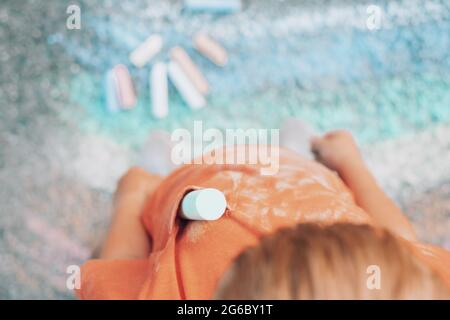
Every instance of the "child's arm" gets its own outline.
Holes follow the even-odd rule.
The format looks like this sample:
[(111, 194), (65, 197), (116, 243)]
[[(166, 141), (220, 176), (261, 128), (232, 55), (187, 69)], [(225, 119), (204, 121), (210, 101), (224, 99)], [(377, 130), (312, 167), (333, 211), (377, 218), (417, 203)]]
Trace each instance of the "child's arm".
[(345, 183), (353, 192), (357, 204), (372, 216), (379, 225), (404, 238), (411, 240), (415, 240), (415, 235), (412, 227), (408, 220), (398, 207), (381, 189), (365, 164), (360, 154), (357, 146), (351, 134), (346, 131), (334, 131), (323, 136), (312, 140), (312, 150), (316, 154), (317, 160), (321, 162), (329, 168), (336, 171)]
[(134, 259), (147, 257), (151, 248), (151, 243), (140, 217), (143, 206), (147, 198), (161, 180), (160, 177), (151, 175), (142, 169), (135, 167), (129, 170), (119, 181), (116, 193), (114, 199), (113, 218), (105, 241), (100, 256), (103, 259)]

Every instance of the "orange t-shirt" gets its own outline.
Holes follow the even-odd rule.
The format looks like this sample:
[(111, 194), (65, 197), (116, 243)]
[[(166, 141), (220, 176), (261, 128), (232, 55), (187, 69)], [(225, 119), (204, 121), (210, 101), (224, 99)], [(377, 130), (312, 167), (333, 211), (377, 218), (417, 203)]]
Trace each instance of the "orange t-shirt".
[[(301, 223), (311, 223), (330, 224), (342, 222), (373, 224), (371, 217), (354, 203), (353, 196), (337, 175), (317, 162), (306, 160), (292, 152), (280, 148), (279, 159), (279, 169), (276, 174), (264, 176), (260, 174), (261, 165), (191, 165), (183, 166), (164, 179), (150, 197), (142, 214), (143, 222), (152, 239), (152, 252), (147, 259), (133, 260), (92, 260), (83, 265), (81, 288), (77, 293), (81, 298), (90, 299), (207, 299), (211, 298), (221, 277), (236, 256), (249, 246), (257, 244), (259, 237), (275, 231), (280, 228)], [(183, 221), (176, 217), (180, 203), (185, 193), (194, 189), (208, 187), (219, 189), (224, 193), (227, 200), (227, 211), (218, 221)]]

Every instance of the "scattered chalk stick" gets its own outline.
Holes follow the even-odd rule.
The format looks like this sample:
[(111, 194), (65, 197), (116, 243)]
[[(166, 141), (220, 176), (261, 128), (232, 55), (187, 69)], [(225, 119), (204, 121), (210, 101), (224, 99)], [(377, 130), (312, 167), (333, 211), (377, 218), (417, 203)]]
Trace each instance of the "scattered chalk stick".
[(155, 117), (159, 119), (165, 118), (168, 114), (168, 90), (167, 69), (167, 65), (161, 62), (159, 62), (154, 64), (151, 70), (150, 75), (150, 91), (152, 103), (152, 112)]
[(209, 86), (207, 81), (199, 69), (194, 63), (184, 49), (180, 47), (175, 47), (171, 49), (170, 54), (172, 60), (178, 63), (178, 64), (184, 72), (189, 78), (200, 93), (204, 95), (208, 94)]
[(200, 12), (221, 13), (232, 13), (240, 11), (242, 9), (242, 5), (241, 0), (184, 0), (184, 9), (188, 11), (195, 12)]
[(134, 50), (130, 53), (129, 58), (132, 63), (137, 67), (140, 68), (144, 66), (160, 51), (163, 45), (163, 40), (161, 36), (156, 34), (150, 36), (141, 44)]
[(190, 220), (196, 220), (211, 221), (219, 219), (226, 211), (227, 203), (224, 194), (219, 190), (211, 188), (206, 188), (189, 192), (182, 200), (181, 211), (180, 213), (182, 218)]
[(209, 59), (214, 63), (219, 66), (225, 66), (228, 60), (228, 55), (225, 49), (217, 42), (208, 36), (204, 34), (199, 33), (194, 36), (193, 40), (194, 46), (199, 52)]
[(106, 75), (105, 82), (105, 87), (106, 105), (108, 110), (113, 113), (117, 112), (120, 108), (120, 97), (118, 97), (118, 84), (113, 70), (109, 70)]
[(180, 67), (176, 61), (170, 61), (168, 65), (168, 71), (169, 77), (172, 82), (179, 92), (187, 104), (193, 109), (198, 109), (203, 108), (206, 104), (205, 98), (203, 97)]
[(115, 66), (113, 70), (114, 71), (115, 79), (117, 79), (118, 89), (118, 95), (120, 98), (120, 104), (121, 108), (128, 109), (133, 108), (136, 103), (136, 96), (133, 85), (132, 79), (127, 67), (121, 64)]

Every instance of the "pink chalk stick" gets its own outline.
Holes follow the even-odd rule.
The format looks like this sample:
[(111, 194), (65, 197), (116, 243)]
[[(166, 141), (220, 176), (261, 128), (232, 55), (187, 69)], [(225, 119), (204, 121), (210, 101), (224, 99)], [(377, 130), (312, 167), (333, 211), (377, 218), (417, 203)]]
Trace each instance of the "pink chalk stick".
[(120, 104), (122, 108), (129, 109), (134, 107), (136, 103), (136, 95), (134, 89), (132, 80), (129, 71), (125, 65), (119, 64), (114, 67), (114, 72), (117, 80), (120, 100)]

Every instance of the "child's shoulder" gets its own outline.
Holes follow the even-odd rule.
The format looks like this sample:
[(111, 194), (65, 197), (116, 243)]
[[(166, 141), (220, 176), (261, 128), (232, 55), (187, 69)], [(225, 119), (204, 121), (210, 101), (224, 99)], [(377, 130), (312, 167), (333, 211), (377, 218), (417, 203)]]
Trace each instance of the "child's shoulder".
[(446, 285), (450, 288), (450, 251), (440, 247), (433, 245), (429, 244), (417, 243), (413, 244), (421, 258), (433, 269), (439, 274), (444, 281)]

